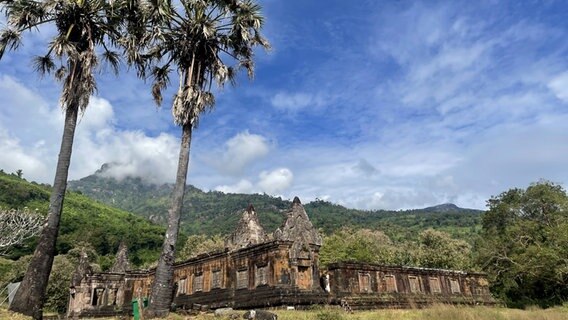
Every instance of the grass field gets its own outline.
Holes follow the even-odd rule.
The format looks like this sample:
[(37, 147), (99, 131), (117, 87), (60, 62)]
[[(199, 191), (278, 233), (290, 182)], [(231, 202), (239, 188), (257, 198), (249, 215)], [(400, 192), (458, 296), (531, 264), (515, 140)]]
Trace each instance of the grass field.
[[(525, 310), (509, 309), (505, 308), (471, 307), (440, 305), (426, 309), (408, 310), (385, 310), (361, 311), (350, 314), (335, 308), (327, 308), (323, 309), (306, 311), (288, 310), (276, 310), (279, 320), (462, 320), (563, 320), (568, 319), (568, 307), (562, 307), (552, 308), (544, 310), (536, 308)], [(211, 314), (204, 314), (196, 316), (184, 316), (175, 314), (171, 314), (167, 320), (207, 320), (220, 319)], [(8, 312), (6, 309), (0, 309), (0, 319), (29, 320), (30, 318)], [(105, 319), (108, 320), (113, 320), (117, 319)]]

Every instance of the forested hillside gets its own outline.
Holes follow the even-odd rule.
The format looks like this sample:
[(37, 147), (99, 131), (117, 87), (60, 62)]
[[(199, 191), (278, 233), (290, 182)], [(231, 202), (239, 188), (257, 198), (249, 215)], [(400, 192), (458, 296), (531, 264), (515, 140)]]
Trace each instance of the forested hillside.
[[(319, 200), (305, 204), (305, 208), (315, 226), (328, 234), (344, 226), (372, 228), (382, 230), (395, 240), (415, 237), (420, 231), (431, 228), (447, 232), (455, 237), (471, 240), (473, 234), (479, 229), (482, 211), (461, 208), (448, 204), (418, 210), (392, 211), (381, 210), (369, 211), (350, 209), (325, 201)], [(290, 207), (291, 202), (277, 197), (258, 194), (227, 194), (215, 191), (205, 192), (192, 186), (188, 186), (184, 200), (184, 211), (182, 219), (182, 230), (190, 234), (227, 234), (232, 231), (241, 212), (249, 203), (254, 205), (264, 227), (269, 231), (276, 229), (284, 219), (283, 213)], [(140, 178), (127, 177), (119, 180), (105, 176), (104, 172), (108, 165), (104, 165), (97, 173), (76, 181), (70, 181), (70, 189), (80, 192), (88, 196), (116, 207), (141, 215), (159, 223), (165, 223), (172, 185), (168, 184), (158, 185), (146, 183)]]
[[(164, 228), (134, 214), (106, 205), (74, 192), (67, 192), (65, 200), (57, 247), (58, 254), (64, 254), (79, 244), (88, 243), (93, 246), (100, 258), (98, 262), (102, 268), (106, 268), (112, 263), (113, 257), (121, 240), (127, 241), (130, 251), (130, 258), (135, 265), (140, 265), (152, 262), (157, 258), (159, 249), (162, 243)], [(24, 180), (16, 175), (0, 172), (0, 207), (7, 209), (20, 209), (26, 207), (32, 210), (36, 210), (46, 216), (51, 189), (48, 185), (42, 185)], [(13, 248), (9, 253), (8, 257), (15, 258), (32, 253), (36, 243), (32, 240), (23, 246)]]
[[(314, 225), (326, 233), (321, 251), (321, 264), (342, 260), (442, 268), (488, 271), (493, 292), (509, 304), (514, 305), (538, 304), (544, 306), (554, 305), (566, 300), (565, 256), (567, 195), (562, 187), (542, 180), (524, 189), (512, 189), (489, 200), (491, 210), (484, 216), (481, 211), (464, 209), (448, 204), (418, 210), (396, 211), (364, 211), (351, 209), (319, 200), (304, 205)], [(164, 229), (144, 218), (90, 199), (86, 194), (116, 206), (121, 206), (158, 221), (163, 221), (162, 215), (167, 211), (170, 185), (149, 185), (137, 178), (127, 178), (121, 181), (99, 175), (93, 175), (72, 183), (73, 188), (85, 194), (69, 191), (66, 197), (57, 249), (56, 270), (68, 276), (74, 267), (79, 248), (92, 247), (96, 252), (93, 257), (102, 270), (112, 265), (115, 252), (121, 240), (127, 240), (131, 253), (131, 259), (135, 266), (148, 265), (156, 260)], [(281, 223), (284, 212), (291, 206), (288, 201), (266, 195), (225, 194), (220, 192), (205, 192), (189, 187), (183, 228), (194, 236), (188, 239), (186, 234), (180, 237), (187, 247), (180, 246), (180, 257), (191, 255), (193, 251), (222, 244), (222, 237), (197, 236), (197, 234), (225, 234), (232, 230), (243, 208), (249, 203), (253, 203), (267, 231), (271, 231)], [(27, 181), (15, 174), (6, 174), (0, 171), (0, 207), (5, 208), (27, 208), (46, 214), (51, 187)], [(17, 261), (0, 259), (0, 284), (20, 278), (27, 262), (25, 257)], [(31, 253), (35, 243), (31, 240), (26, 245), (12, 249), (7, 257), (13, 259)], [(546, 283), (547, 292), (541, 291), (541, 284)], [(526, 284), (519, 287), (517, 279)], [(535, 255), (540, 259), (528, 259)]]

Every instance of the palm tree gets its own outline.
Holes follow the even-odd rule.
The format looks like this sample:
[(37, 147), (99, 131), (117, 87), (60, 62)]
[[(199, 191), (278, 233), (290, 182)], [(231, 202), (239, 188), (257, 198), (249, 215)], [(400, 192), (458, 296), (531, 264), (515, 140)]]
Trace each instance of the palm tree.
[(33, 59), (35, 68), (40, 74), (53, 73), (63, 86), (60, 101), (65, 114), (64, 127), (46, 224), (42, 231), (32, 259), (11, 305), (11, 310), (31, 316), (35, 319), (41, 319), (45, 292), (55, 253), (55, 248), (66, 187), (74, 136), (78, 115), (84, 112), (96, 87), (94, 72), (99, 60), (96, 49), (100, 47), (102, 57), (118, 72), (119, 54), (108, 47), (118, 38), (118, 31), (121, 24), (119, 2), (112, 3), (102, 0), (49, 0), (45, 1), (23, 0), (0, 0), (0, 10), (7, 15), (7, 27), (0, 32), (0, 60), (6, 50), (13, 50), (19, 48), (22, 34), (45, 24), (54, 24), (57, 32), (48, 45), (46, 54)]
[(200, 115), (213, 108), (215, 101), (212, 86), (214, 80), (220, 88), (228, 81), (234, 84), (238, 69), (245, 69), (251, 79), (254, 72), (253, 49), (256, 45), (269, 49), (269, 42), (259, 34), (265, 20), (260, 13), (260, 6), (252, 0), (181, 0), (178, 8), (174, 7), (168, 2), (163, 2), (157, 11), (168, 16), (152, 26), (153, 42), (146, 54), (154, 60), (150, 71), (153, 81), (152, 92), (154, 99), (158, 105), (162, 103), (162, 92), (170, 82), (169, 74), (174, 68), (179, 75), (179, 87), (174, 97), (172, 111), (175, 123), (183, 128), (175, 186), (173, 191), (171, 207), (168, 213), (168, 225), (152, 288), (148, 314), (154, 316), (166, 316), (173, 298), (173, 266), (188, 168), (189, 155), (193, 129), (197, 126)]

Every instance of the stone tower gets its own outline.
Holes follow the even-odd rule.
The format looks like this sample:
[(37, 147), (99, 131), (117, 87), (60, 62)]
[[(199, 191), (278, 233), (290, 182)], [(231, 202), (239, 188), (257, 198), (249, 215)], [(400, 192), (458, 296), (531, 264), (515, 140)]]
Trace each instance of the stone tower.
[(282, 226), (274, 232), (274, 239), (281, 241), (290, 241), (292, 243), (289, 255), (291, 270), (292, 282), (301, 289), (314, 289), (319, 287), (319, 268), (318, 264), (319, 256), (319, 249), (322, 243), (321, 237), (313, 226), (299, 198), (295, 196), (291, 208), (287, 213), (287, 217)]
[(322, 242), (321, 237), (313, 226), (305, 210), (298, 197), (295, 197), (283, 225), (274, 232), (274, 239), (277, 240), (292, 241), (301, 243), (305, 245), (312, 245), (321, 246)]
[(130, 264), (128, 256), (128, 248), (125, 242), (121, 241), (117, 252), (115, 261), (113, 265), (109, 271), (111, 272), (118, 273), (123, 273), (130, 269)]
[(265, 242), (268, 240), (268, 236), (259, 222), (258, 217), (252, 204), (243, 212), (243, 214), (234, 232), (225, 240), (225, 246), (231, 250), (243, 248), (248, 246)]

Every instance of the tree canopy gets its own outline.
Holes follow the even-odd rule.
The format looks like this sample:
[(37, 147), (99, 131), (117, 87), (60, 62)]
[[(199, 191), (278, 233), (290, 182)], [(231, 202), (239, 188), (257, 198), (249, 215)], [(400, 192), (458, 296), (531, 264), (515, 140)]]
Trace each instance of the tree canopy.
[(428, 229), (421, 232), (416, 240), (409, 239), (402, 241), (394, 242), (384, 233), (379, 230), (343, 228), (324, 238), (323, 245), (320, 252), (320, 260), (323, 266), (334, 262), (349, 261), (393, 265), (405, 265), (435, 268), (464, 270), (472, 268), (471, 257), (471, 246), (463, 240), (455, 239), (445, 232)]
[(477, 244), (477, 261), (490, 276), (493, 292), (511, 306), (522, 306), (536, 304), (544, 307), (561, 303), (568, 299), (568, 197), (565, 190), (560, 185), (547, 181), (541, 181), (531, 185), (526, 189), (513, 188), (488, 200), (489, 211), (484, 215), (482, 236)]

